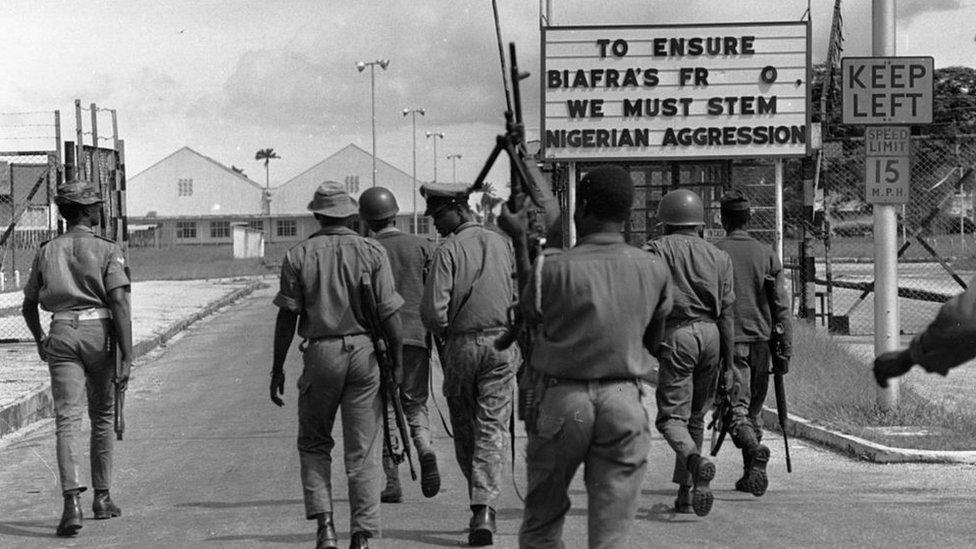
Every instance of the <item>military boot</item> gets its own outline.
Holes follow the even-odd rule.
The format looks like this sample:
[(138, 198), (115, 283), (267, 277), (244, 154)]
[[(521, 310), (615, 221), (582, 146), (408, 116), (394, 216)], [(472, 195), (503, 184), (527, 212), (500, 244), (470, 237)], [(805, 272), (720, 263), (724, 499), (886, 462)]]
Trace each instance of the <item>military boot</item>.
[(428, 448), (420, 452), (419, 459), (421, 470), (421, 482), (422, 492), (425, 497), (430, 498), (436, 495), (439, 491), (441, 482), (437, 465), (436, 456), (433, 451)]
[(706, 457), (696, 454), (692, 454), (687, 461), (687, 469), (692, 473), (693, 485), (691, 492), (692, 508), (697, 516), (705, 516), (709, 514), (713, 504), (713, 495), (710, 489), (710, 481), (714, 478), (716, 471), (715, 465)]
[(331, 512), (325, 512), (319, 518), (316, 539), (316, 549), (338, 549), (338, 541), (333, 520), (333, 516)]
[(743, 459), (743, 472), (741, 477), (735, 482), (735, 490), (741, 492), (751, 493), (751, 489), (748, 484), (750, 464), (752, 452), (748, 449), (742, 447), (741, 451)]
[(398, 473), (398, 466), (389, 455), (384, 452), (383, 459), (383, 466), (386, 478), (386, 485), (381, 494), (381, 502), (386, 503), (402, 503), (402, 490), (400, 484)]
[(94, 518), (99, 520), (108, 519), (115, 517), (120, 517), (122, 513), (121, 509), (112, 501), (108, 490), (95, 490), (93, 505), (93, 512)]
[(692, 505), (691, 486), (689, 485), (681, 485), (674, 503), (674, 513), (679, 514), (693, 514), (694, 510)]
[(472, 515), (469, 525), (470, 526), (468, 544), (471, 546), (488, 546), (493, 544), (493, 535), (496, 530), (495, 510), (487, 505), (471, 505)]
[(760, 444), (752, 451), (749, 462), (749, 468), (745, 476), (747, 480), (745, 484), (753, 495), (757, 497), (762, 496), (768, 488), (768, 479), (766, 471), (766, 467), (770, 456), (770, 451), (767, 446)]
[(366, 532), (359, 531), (352, 534), (352, 537), (350, 543), (350, 549), (368, 549), (369, 545), (368, 541), (370, 536), (370, 534)]
[(64, 493), (64, 506), (61, 519), (56, 531), (57, 536), (62, 537), (70, 537), (76, 535), (78, 531), (82, 528), (83, 515), (80, 503), (80, 494), (81, 490), (70, 490)]

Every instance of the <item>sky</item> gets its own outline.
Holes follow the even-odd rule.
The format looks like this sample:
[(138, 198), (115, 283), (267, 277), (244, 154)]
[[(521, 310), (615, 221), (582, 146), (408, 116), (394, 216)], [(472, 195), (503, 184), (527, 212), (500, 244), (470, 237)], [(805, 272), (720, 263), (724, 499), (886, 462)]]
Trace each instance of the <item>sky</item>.
[[(410, 174), (413, 148), (411, 118), (401, 115), (404, 108), (425, 108), (426, 116), (417, 116), (416, 169), (420, 181), (434, 178), (434, 146), (426, 131), (445, 134), (437, 144), (437, 179), (450, 182), (455, 177), (448, 154), (461, 154), (455, 163), (457, 181), (473, 181), (503, 126), (504, 96), (490, 0), (280, 0), (276, 2), (244, 0), (127, 0), (4, 0), (0, 5), (0, 34), (3, 38), (5, 75), (0, 80), (0, 150), (48, 149), (54, 144), (51, 110), (61, 110), (63, 139), (75, 137), (74, 100), (117, 111), (119, 135), (126, 142), (127, 172), (132, 176), (185, 145), (226, 164), (242, 167), (253, 180), (265, 183), (264, 165), (253, 158), (258, 149), (273, 147), (282, 159), (271, 161), (270, 185), (278, 186), (350, 143), (371, 150), (370, 71), (357, 72), (355, 62), (390, 59), (388, 70), (375, 69), (376, 155)], [(807, 0), (626, 0), (599, 2), (588, 0), (550, 0), (552, 25), (652, 24), (799, 20), (807, 9)], [(898, 0), (897, 54), (934, 56), (936, 67), (976, 64), (976, 0)], [(538, 136), (540, 55), (539, 4), (530, 0), (498, 0), (502, 39), (517, 43), (520, 67), (534, 74), (522, 84), (529, 137)], [(845, 55), (870, 55), (870, 0), (848, 0), (844, 3)], [(812, 0), (813, 61), (825, 58), (833, 0)], [(105, 135), (111, 124), (107, 112), (98, 114), (99, 135)], [(85, 112), (84, 131), (90, 131), (90, 114)], [(505, 173), (497, 169), (491, 177), (504, 181)]]

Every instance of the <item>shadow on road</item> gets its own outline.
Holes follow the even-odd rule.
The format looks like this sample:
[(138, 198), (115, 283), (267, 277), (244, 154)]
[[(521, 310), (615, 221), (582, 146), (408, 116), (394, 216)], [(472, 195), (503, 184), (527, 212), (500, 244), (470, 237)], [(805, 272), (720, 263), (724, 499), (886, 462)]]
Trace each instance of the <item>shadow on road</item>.
[(223, 536), (208, 538), (208, 541), (254, 541), (262, 543), (308, 543), (315, 542), (316, 538), (315, 531), (309, 533), (291, 534), (261, 535), (262, 534), (247, 535), (249, 534)]
[(694, 515), (679, 514), (675, 513), (673, 505), (662, 503), (658, 503), (648, 508), (639, 508), (636, 515), (636, 520), (641, 520), (668, 523), (692, 523), (696, 522)]
[(409, 541), (431, 546), (448, 547), (457, 547), (460, 545), (459, 540), (467, 534), (466, 530), (427, 531), (415, 530), (390, 529), (383, 529), (382, 533), (383, 535), (382, 539), (394, 539), (404, 541)]
[(18, 521), (0, 522), (0, 536), (5, 536), (3, 535), (33, 538), (56, 538), (54, 526), (55, 522), (37, 520), (35, 521)]
[(280, 499), (278, 500), (260, 500), (252, 501), (230, 502), (207, 501), (182, 503), (174, 506), (179, 507), (193, 507), (213, 509), (222, 509), (245, 508), (272, 506), (300, 505), (304, 501), (300, 499)]

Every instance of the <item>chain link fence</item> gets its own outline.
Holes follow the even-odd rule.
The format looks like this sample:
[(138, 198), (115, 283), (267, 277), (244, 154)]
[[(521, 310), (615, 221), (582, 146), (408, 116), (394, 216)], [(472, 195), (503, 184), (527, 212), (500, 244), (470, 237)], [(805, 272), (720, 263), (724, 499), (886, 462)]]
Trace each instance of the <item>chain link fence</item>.
[[(898, 289), (901, 331), (905, 334), (917, 334), (932, 320), (941, 304), (964, 289), (976, 272), (976, 237), (974, 233), (974, 169), (976, 165), (976, 135), (954, 137), (936, 136), (913, 136), (910, 200), (899, 211)], [(865, 200), (864, 138), (847, 138), (827, 141), (823, 143), (822, 184), (824, 191), (825, 229), (813, 250), (817, 263), (818, 292), (830, 291), (833, 317), (838, 320), (838, 331), (858, 335), (874, 333), (873, 252), (873, 209)], [(828, 273), (833, 284), (825, 288)]]

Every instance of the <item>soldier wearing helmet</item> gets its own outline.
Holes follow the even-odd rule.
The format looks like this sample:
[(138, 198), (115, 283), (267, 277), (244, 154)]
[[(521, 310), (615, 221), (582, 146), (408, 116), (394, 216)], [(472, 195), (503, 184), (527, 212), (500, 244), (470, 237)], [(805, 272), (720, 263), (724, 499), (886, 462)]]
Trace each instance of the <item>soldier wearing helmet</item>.
[(734, 300), (732, 263), (728, 255), (703, 239), (699, 231), (704, 222), (704, 209), (700, 197), (688, 189), (676, 189), (666, 194), (659, 205), (658, 214), (666, 235), (646, 243), (645, 249), (663, 259), (670, 269), (673, 280), (674, 305), (665, 325), (665, 335), (659, 352), (660, 368), (656, 393), (658, 412), (655, 425), (676, 452), (673, 482), (680, 485), (674, 511), (706, 516), (714, 503), (709, 484), (715, 474), (715, 465), (701, 454), (705, 414), (712, 404), (721, 363), (731, 364), (733, 349), (733, 307)]
[[(426, 277), (429, 270), (434, 247), (432, 242), (422, 237), (402, 232), (395, 225), (395, 217), (399, 210), (396, 200), (391, 191), (383, 187), (372, 187), (360, 194), (359, 205), (360, 217), (369, 227), (374, 237), (386, 250), (394, 275), (397, 291), (405, 301), (400, 311), (403, 328), (403, 378), (400, 387), (404, 411), (421, 466), (421, 487), (425, 497), (432, 497), (439, 492), (440, 479), (435, 455), (431, 445), (430, 429), (427, 405), (430, 376), (430, 338), (420, 319), (420, 302)], [(387, 483), (380, 500), (386, 503), (398, 503), (403, 500), (396, 464), (384, 449), (384, 467)]]
[[(728, 253), (732, 261), (734, 276), (735, 306), (735, 351), (730, 396), (732, 400), (731, 434), (734, 444), (742, 450), (744, 474), (735, 484), (736, 490), (762, 496), (768, 485), (766, 466), (770, 453), (769, 448), (762, 444), (762, 406), (768, 391), (770, 367), (770, 350), (769, 341), (775, 327), (781, 328), (780, 348), (785, 359), (774, 362), (780, 367), (787, 365), (791, 349), (791, 332), (790, 307), (784, 284), (781, 262), (771, 248), (751, 237), (747, 231), (751, 215), (749, 200), (740, 190), (732, 190), (723, 196), (721, 202), (721, 217), (727, 236), (716, 244), (718, 248)], [(772, 373), (786, 374), (785, 370)]]

